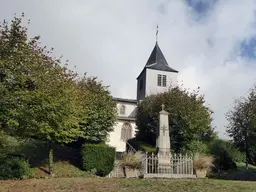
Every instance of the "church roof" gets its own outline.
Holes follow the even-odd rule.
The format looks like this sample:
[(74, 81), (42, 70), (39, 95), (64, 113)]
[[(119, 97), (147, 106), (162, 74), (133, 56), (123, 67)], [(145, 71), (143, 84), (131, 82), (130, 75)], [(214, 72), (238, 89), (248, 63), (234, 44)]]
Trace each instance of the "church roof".
[(134, 99), (130, 99), (120, 98), (113, 97), (113, 100), (116, 101), (126, 103), (130, 103), (137, 104), (138, 101)]
[[(145, 69), (145, 68), (158, 70), (163, 71), (173, 72), (178, 73), (178, 71), (170, 67), (167, 62), (157, 42), (156, 42), (155, 46), (143, 70)], [(139, 77), (141, 75), (140, 73)]]

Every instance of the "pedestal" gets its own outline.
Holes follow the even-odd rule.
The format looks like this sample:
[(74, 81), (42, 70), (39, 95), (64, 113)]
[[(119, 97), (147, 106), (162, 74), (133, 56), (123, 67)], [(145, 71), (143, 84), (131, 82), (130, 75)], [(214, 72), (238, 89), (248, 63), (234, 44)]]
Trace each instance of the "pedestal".
[(159, 151), (157, 155), (158, 157), (158, 165), (157, 170), (158, 168), (158, 173), (162, 173), (162, 174), (164, 173), (169, 174), (173, 173), (173, 169), (171, 160), (171, 156), (170, 152), (165, 152)]

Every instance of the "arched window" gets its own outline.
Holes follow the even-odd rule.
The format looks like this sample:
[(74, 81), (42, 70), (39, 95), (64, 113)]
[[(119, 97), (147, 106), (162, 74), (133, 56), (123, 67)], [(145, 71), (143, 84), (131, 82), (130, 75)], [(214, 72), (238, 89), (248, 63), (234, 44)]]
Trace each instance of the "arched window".
[(121, 131), (121, 140), (126, 141), (132, 138), (132, 128), (131, 124), (126, 122), (126, 123), (123, 124)]
[(120, 108), (120, 114), (123, 115), (125, 114), (125, 106), (123, 104)]

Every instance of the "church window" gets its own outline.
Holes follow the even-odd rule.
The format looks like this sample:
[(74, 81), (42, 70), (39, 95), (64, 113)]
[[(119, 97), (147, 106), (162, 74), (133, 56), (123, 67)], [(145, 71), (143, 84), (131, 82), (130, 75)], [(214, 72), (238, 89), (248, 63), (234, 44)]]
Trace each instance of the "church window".
[(123, 104), (120, 108), (120, 114), (123, 115), (125, 114), (125, 106)]
[(132, 138), (132, 128), (131, 124), (126, 122), (126, 123), (123, 124), (121, 131), (121, 140), (125, 141), (125, 142), (130, 139)]
[(141, 79), (140, 82), (140, 90), (144, 89), (143, 88), (143, 79)]
[(161, 83), (162, 75), (158, 74), (157, 85), (160, 86), (161, 86)]
[(166, 75), (163, 75), (163, 83), (162, 81), (163, 85), (161, 86), (166, 87)]
[(157, 85), (162, 87), (166, 87), (166, 81), (167, 83), (166, 76), (167, 75), (162, 75), (158, 74), (157, 81)]

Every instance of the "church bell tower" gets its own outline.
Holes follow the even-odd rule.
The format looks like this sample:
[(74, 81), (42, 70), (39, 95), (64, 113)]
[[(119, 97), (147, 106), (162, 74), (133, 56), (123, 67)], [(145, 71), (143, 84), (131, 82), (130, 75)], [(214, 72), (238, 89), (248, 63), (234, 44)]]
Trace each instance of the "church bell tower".
[[(177, 79), (178, 71), (170, 67), (167, 62), (158, 44), (158, 42), (156, 39), (156, 43), (147, 62), (139, 76), (137, 78), (137, 101), (142, 100), (147, 96), (151, 94), (155, 94), (168, 91), (171, 86), (176, 86), (177, 84)], [(157, 29), (157, 33), (156, 36), (158, 34), (158, 30)]]

